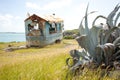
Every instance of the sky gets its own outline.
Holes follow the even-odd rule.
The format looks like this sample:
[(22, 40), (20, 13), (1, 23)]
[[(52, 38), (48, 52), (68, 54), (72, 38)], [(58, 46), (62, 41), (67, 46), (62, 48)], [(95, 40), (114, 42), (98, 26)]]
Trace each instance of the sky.
[[(94, 11), (98, 11), (95, 13), (90, 15), (89, 20), (89, 26), (91, 26), (91, 24), (94, 19), (97, 15), (103, 15), (107, 17), (108, 15), (114, 8), (119, 2), (120, 4), (120, 0), (0, 0), (0, 32), (25, 32), (24, 20), (27, 18), (27, 13), (31, 14), (30, 15), (34, 14), (41, 15), (50, 15), (54, 13), (55, 13), (56, 16), (58, 16), (64, 20), (64, 28), (65, 30), (78, 29), (79, 27), (80, 22), (82, 18), (85, 14), (85, 12), (88, 2), (89, 4), (89, 10), (88, 12)], [(103, 21), (105, 20), (101, 20), (101, 22)], [(120, 13), (120, 10), (119, 11)], [(120, 23), (120, 20), (119, 21)], [(99, 24), (99, 21), (98, 22)]]

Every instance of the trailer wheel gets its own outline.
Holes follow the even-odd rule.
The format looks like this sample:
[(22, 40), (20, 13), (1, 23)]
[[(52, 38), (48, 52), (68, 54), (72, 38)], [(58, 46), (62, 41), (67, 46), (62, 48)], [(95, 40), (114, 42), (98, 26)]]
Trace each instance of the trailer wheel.
[(60, 43), (62, 41), (59, 39), (54, 42), (56, 43)]

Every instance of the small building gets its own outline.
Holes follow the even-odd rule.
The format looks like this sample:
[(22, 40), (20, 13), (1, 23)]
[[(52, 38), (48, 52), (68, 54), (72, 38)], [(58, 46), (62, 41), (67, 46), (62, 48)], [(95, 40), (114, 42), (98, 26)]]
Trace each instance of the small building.
[(51, 44), (55, 42), (61, 41), (63, 37), (63, 25), (64, 27), (63, 21), (62, 19), (55, 16), (56, 15), (41, 16), (42, 17), (35, 15), (37, 14), (34, 14), (30, 16), (26, 19), (25, 19), (24, 23), (25, 21), (25, 27), (26, 41), (26, 45), (29, 47), (41, 47), (45, 46), (49, 44)]

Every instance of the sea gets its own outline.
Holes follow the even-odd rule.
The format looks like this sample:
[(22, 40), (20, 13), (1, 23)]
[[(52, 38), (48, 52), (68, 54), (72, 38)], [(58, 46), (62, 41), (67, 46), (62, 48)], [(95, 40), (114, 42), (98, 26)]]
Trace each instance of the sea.
[(22, 33), (12, 32), (0, 32), (0, 42), (25, 42), (26, 41), (25, 34), (26, 33)]

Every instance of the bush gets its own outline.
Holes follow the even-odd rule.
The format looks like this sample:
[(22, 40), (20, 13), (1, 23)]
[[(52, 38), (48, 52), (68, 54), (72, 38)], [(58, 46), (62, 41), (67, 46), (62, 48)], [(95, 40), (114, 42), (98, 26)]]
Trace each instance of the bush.
[(64, 39), (74, 39), (73, 36), (69, 35), (70, 36), (64, 36)]

